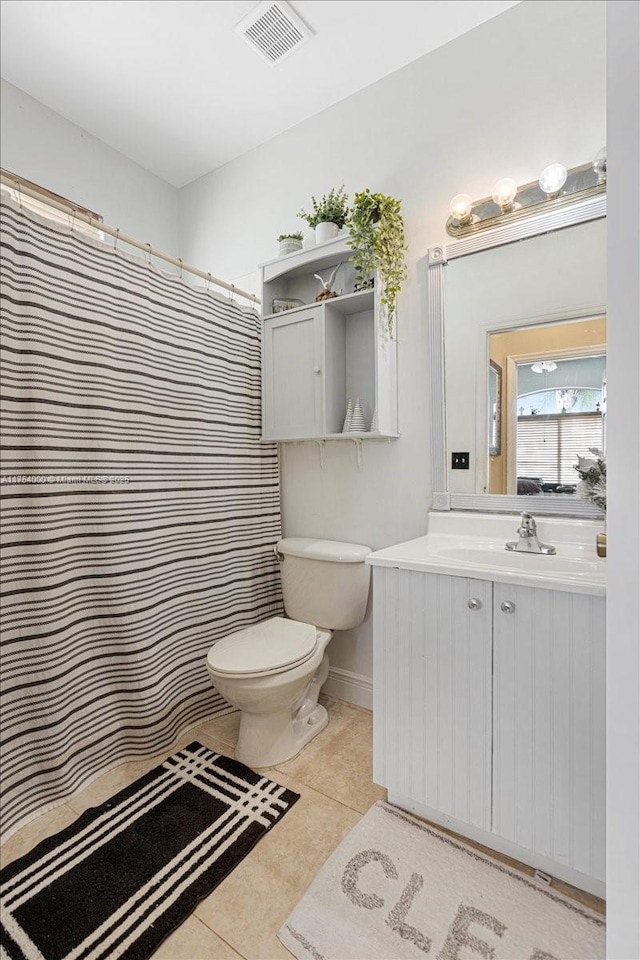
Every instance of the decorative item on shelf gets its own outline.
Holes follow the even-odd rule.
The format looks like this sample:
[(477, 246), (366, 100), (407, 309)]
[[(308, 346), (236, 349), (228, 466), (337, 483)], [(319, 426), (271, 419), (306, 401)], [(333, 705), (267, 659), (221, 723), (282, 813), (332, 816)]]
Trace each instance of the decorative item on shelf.
[(332, 286), (339, 269), (342, 264), (340, 262), (332, 271), (328, 280), (326, 281), (318, 274), (314, 274), (314, 278), (320, 281), (323, 289), (315, 298), (316, 302), (321, 302), (324, 300), (340, 296), (339, 292), (333, 290)]
[(284, 234), (279, 235), (277, 239), (279, 244), (279, 255), (284, 256), (298, 251), (302, 249), (303, 241), (303, 236), (302, 232), (294, 232), (296, 233)]
[(559, 163), (552, 163), (543, 169), (538, 179), (519, 187), (512, 178), (503, 178), (496, 183), (490, 196), (474, 202), (468, 194), (458, 194), (451, 200), (449, 217), (446, 227), (448, 234), (455, 237), (464, 236), (539, 212), (551, 205), (555, 207), (606, 192), (606, 147), (601, 149), (591, 162), (568, 169)]
[(350, 431), (351, 424), (353, 413), (353, 406), (352, 401), (350, 398), (348, 401), (346, 413), (342, 431), (344, 434)]
[(358, 396), (355, 402), (348, 432), (355, 433), (360, 433), (367, 432), (365, 422), (363, 411), (360, 398)]
[[(580, 482), (577, 487), (577, 492), (579, 496), (593, 503), (606, 513), (606, 464), (603, 451), (596, 448), (588, 448), (593, 457), (584, 457), (578, 456), (578, 464), (573, 467), (580, 476)], [(607, 542), (606, 531), (596, 535), (596, 548), (598, 557), (607, 557)]]
[(299, 299), (291, 298), (277, 298), (272, 300), (272, 312), (275, 313), (285, 312), (299, 307), (304, 305), (304, 301)]
[(370, 425), (370, 433), (374, 433), (378, 432), (378, 421), (377, 404), (374, 408), (374, 410)]
[(400, 201), (384, 194), (371, 192), (368, 188), (355, 195), (353, 206), (347, 222), (353, 254), (351, 258), (356, 270), (356, 289), (366, 289), (373, 285), (370, 278), (378, 272), (380, 280), (379, 298), (381, 318), (389, 337), (393, 339), (396, 304), (396, 298), (407, 275), (405, 255), (407, 249)]
[(333, 188), (319, 200), (312, 196), (312, 210), (310, 214), (302, 210), (297, 215), (307, 222), (309, 226), (315, 230), (316, 243), (322, 243), (335, 237), (346, 223), (349, 212), (348, 203), (348, 196), (343, 185), (339, 189)]

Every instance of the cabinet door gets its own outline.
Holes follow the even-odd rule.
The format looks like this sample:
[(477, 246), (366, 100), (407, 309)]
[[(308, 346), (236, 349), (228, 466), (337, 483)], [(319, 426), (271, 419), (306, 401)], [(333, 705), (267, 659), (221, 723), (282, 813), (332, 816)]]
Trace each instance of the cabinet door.
[(374, 779), (395, 793), (489, 831), (491, 822), (491, 666), (492, 586), (491, 582), (380, 567), (374, 569)]
[[(496, 582), (494, 596), (494, 833), (595, 878), (604, 879), (605, 775), (605, 604), (604, 598), (523, 587), (510, 587)], [(504, 603), (514, 604), (513, 613), (503, 610)]]
[(303, 311), (297, 311), (291, 316), (284, 315), (265, 319), (263, 331), (263, 435), (265, 439), (317, 438), (323, 434), (322, 319), (322, 306)]

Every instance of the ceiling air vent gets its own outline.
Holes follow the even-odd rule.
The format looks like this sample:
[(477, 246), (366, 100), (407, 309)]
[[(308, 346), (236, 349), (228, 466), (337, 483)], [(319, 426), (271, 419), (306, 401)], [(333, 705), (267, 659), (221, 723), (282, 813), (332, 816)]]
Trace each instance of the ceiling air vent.
[(286, 0), (268, 0), (261, 3), (235, 27), (235, 31), (241, 35), (249, 45), (269, 63), (274, 64), (287, 56), (314, 36), (311, 31), (297, 15)]

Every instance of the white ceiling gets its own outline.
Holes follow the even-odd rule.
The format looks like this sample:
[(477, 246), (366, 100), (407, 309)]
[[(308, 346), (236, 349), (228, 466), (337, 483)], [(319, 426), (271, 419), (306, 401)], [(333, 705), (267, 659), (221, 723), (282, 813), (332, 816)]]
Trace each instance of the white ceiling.
[(171, 184), (181, 187), (515, 5), (516, 0), (295, 0), (292, 7), (315, 33), (314, 38), (275, 66), (264, 62), (234, 31), (234, 26), (257, 5), (257, 0), (7, 0), (2, 0), (2, 77)]

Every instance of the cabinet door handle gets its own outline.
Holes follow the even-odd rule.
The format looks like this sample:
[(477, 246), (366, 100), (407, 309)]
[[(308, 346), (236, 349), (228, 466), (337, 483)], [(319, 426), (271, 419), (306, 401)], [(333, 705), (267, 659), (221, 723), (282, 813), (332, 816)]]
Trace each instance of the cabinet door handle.
[(320, 366), (317, 366), (317, 365), (313, 367), (313, 372), (317, 374), (318, 374), (322, 371), (321, 370)]
[(480, 599), (476, 598), (470, 598), (467, 603), (469, 609), (474, 610), (480, 610), (482, 607), (482, 603)]
[(516, 604), (512, 601), (503, 601), (500, 605), (501, 611), (505, 613), (510, 614), (514, 613), (516, 609)]

